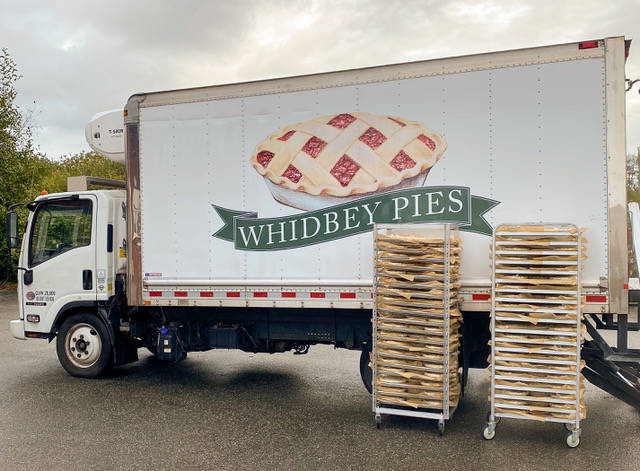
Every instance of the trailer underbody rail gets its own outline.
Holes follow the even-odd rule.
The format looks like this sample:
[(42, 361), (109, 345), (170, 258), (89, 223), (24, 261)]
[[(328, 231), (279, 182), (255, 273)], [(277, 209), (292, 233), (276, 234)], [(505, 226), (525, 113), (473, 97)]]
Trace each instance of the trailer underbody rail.
[[(640, 349), (629, 349), (627, 345), (627, 335), (630, 327), (627, 321), (627, 315), (618, 315), (618, 322), (614, 324), (610, 322), (605, 323), (595, 315), (591, 314), (591, 320), (586, 317), (583, 321), (592, 340), (585, 341), (582, 350), (582, 357), (586, 363), (586, 367), (581, 371), (588, 381), (615, 397), (640, 410)], [(618, 347), (611, 347), (597, 330), (600, 328), (610, 330), (614, 328), (618, 331)], [(638, 330), (635, 324), (630, 330)]]

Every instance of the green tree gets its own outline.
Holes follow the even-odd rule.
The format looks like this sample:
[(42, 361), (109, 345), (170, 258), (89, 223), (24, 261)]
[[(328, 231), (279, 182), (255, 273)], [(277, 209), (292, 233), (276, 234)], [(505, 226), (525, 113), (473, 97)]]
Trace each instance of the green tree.
[[(626, 180), (627, 202), (635, 202), (640, 203), (640, 148), (638, 148), (636, 154), (628, 154), (626, 161)], [(629, 266), (629, 277), (638, 277), (635, 253), (630, 234), (628, 237), (629, 242), (628, 246)]]
[[(67, 177), (85, 175), (124, 180), (125, 176), (125, 166), (111, 161), (92, 152), (69, 155), (58, 161), (52, 161), (34, 150), (30, 122), (17, 106), (15, 102), (17, 95), (15, 84), (21, 78), (17, 66), (6, 49), (0, 49), (0, 210), (3, 216), (9, 206), (14, 203), (31, 201), (44, 190), (50, 193), (66, 191)], [(0, 287), (7, 281), (15, 280), (16, 273), (12, 266), (17, 264), (17, 250), (13, 250), (13, 259), (9, 260), (4, 233), (0, 240)], [(21, 220), (20, 231), (22, 231), (28, 211), (22, 206), (18, 211)]]
[(628, 154), (626, 162), (626, 176), (627, 198), (628, 202), (640, 202), (640, 183), (639, 179), (640, 175), (640, 148), (638, 148), (636, 154)]
[[(31, 129), (26, 123), (15, 102), (17, 95), (15, 84), (20, 78), (17, 66), (5, 48), (0, 50), (0, 205), (3, 215), (10, 204), (23, 198), (29, 185), (42, 174), (42, 162), (34, 155), (31, 138)], [(12, 264), (8, 258), (5, 237), (0, 244), (0, 281), (5, 280), (13, 275)]]
[(64, 157), (61, 161), (55, 162), (51, 173), (41, 180), (42, 189), (50, 193), (57, 192), (66, 191), (68, 177), (84, 175), (121, 180), (125, 180), (125, 168), (123, 164), (112, 161), (93, 152), (81, 152), (81, 153)]

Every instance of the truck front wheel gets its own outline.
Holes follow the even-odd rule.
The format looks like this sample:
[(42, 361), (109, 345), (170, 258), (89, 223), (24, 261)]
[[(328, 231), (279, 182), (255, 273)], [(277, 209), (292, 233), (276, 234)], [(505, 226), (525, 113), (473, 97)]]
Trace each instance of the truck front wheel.
[(87, 378), (95, 378), (109, 368), (112, 362), (112, 347), (108, 331), (104, 324), (97, 316), (87, 313), (80, 313), (69, 316), (62, 324), (57, 335), (56, 346), (58, 358), (64, 369), (72, 376)]

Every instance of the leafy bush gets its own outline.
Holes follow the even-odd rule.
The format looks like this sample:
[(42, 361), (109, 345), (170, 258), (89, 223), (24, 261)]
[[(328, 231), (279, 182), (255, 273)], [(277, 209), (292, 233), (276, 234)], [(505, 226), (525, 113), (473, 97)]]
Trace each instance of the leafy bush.
[[(65, 157), (58, 161), (52, 161), (34, 150), (32, 142), (32, 132), (29, 123), (15, 103), (17, 95), (15, 84), (20, 78), (16, 65), (6, 49), (0, 49), (0, 209), (3, 219), (7, 209), (11, 204), (31, 201), (44, 190), (50, 193), (66, 191), (67, 177), (72, 176), (86, 175), (123, 180), (126, 178), (124, 165), (111, 161), (92, 152), (87, 153), (83, 152)], [(12, 266), (17, 264), (18, 251), (14, 250), (10, 261), (3, 231), (0, 241), (0, 287), (7, 282), (15, 281), (16, 273)], [(28, 211), (22, 206), (18, 210), (21, 226), (19, 236), (22, 237)]]

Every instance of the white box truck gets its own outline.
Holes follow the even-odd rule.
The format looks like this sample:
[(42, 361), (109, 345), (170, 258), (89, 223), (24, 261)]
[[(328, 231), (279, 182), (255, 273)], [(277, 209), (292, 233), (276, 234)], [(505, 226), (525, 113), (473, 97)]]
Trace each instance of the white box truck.
[[(502, 222), (537, 221), (570, 222), (586, 227), (589, 251), (583, 274), (587, 313), (627, 314), (627, 223), (625, 183), (625, 61), (630, 41), (614, 38), (270, 80), (132, 95), (124, 108), (126, 190), (75, 191), (41, 196), (27, 205), (30, 211), (19, 259), (19, 319), (10, 322), (14, 337), (56, 339), (61, 364), (72, 376), (95, 377), (110, 365), (137, 360), (137, 349), (144, 346), (162, 359), (181, 360), (188, 352), (230, 347), (255, 352), (306, 351), (311, 344), (323, 343), (362, 351), (362, 372), (366, 380), (374, 283), (372, 228), (375, 223), (457, 222), (462, 232), (461, 290), (464, 318), (463, 365), (477, 367), (486, 366), (490, 296), (489, 246), (493, 227)], [(8, 214), (9, 246), (17, 246), (17, 216)], [(110, 140), (108, 153), (119, 155)]]

